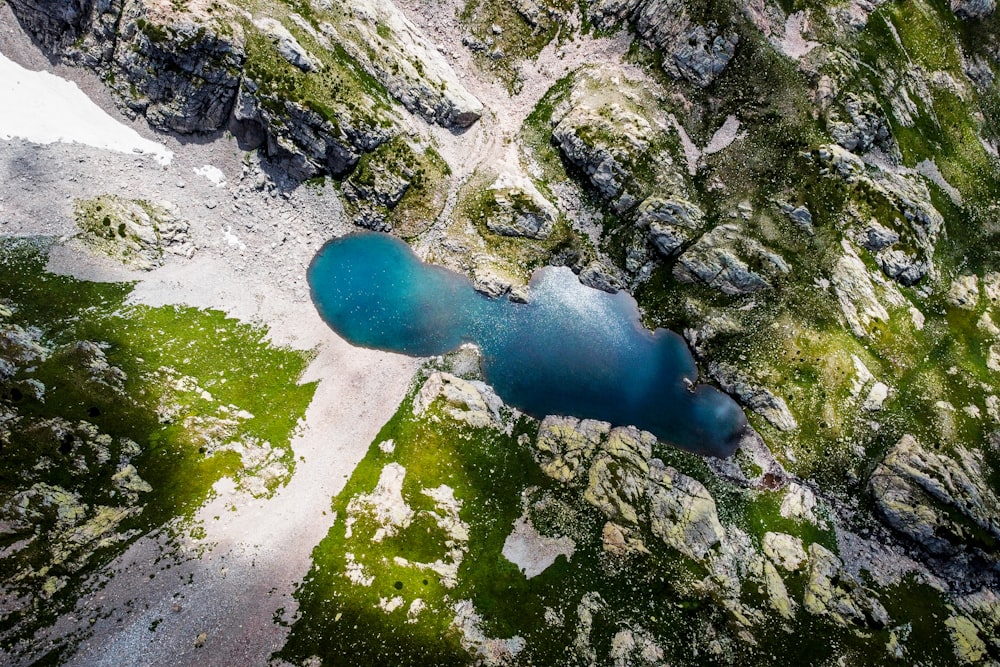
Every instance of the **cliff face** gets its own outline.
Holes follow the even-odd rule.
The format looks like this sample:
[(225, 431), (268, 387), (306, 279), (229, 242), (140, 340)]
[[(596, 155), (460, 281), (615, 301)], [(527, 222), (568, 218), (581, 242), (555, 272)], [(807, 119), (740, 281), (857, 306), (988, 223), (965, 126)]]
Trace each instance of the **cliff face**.
[[(353, 28), (339, 30), (322, 15), (310, 14), (310, 20), (292, 12), (278, 14), (281, 19), (257, 17), (234, 3), (181, 3), (182, 9), (149, 0), (115, 0), (107, 2), (58, 1), (50, 3), (19, 1), (9, 3), (26, 31), (51, 53), (98, 70), (126, 107), (143, 116), (157, 129), (185, 134), (212, 133), (228, 128), (249, 149), (261, 147), (297, 180), (328, 174), (342, 176), (350, 172), (364, 156), (404, 130), (397, 113), (392, 110), (394, 97), (406, 108), (446, 127), (462, 128), (477, 121), (483, 106), (463, 88), (439, 54), (427, 50), (417, 30), (389, 3), (356, 8), (357, 13), (372, 12), (391, 26), (385, 37)], [(374, 19), (350, 24), (374, 27)], [(427, 64), (415, 70), (413, 62)], [(400, 62), (407, 69), (401, 77)]]

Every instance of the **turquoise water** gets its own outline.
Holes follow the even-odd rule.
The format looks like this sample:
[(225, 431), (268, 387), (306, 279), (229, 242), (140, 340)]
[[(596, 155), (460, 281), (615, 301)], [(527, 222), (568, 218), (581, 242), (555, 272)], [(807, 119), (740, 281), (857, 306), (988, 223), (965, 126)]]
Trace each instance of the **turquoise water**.
[(745, 415), (732, 399), (712, 387), (695, 385), (698, 371), (685, 342), (674, 333), (661, 329), (651, 333), (642, 326), (635, 301), (625, 293), (611, 295), (582, 285), (568, 268), (546, 268), (536, 272), (531, 283), (531, 303), (521, 305), (505, 299), (490, 299), (476, 292), (467, 279), (451, 271), (422, 263), (404, 242), (388, 235), (367, 233), (345, 236), (326, 245), (313, 260), (308, 276), (314, 302), (323, 319), (341, 336), (356, 345), (422, 356), (443, 354), (468, 341), (482, 349), (484, 376), (505, 402), (537, 418), (555, 414), (603, 420), (616, 425), (633, 425), (653, 433), (661, 440), (691, 452), (717, 456), (731, 456), (746, 426)]

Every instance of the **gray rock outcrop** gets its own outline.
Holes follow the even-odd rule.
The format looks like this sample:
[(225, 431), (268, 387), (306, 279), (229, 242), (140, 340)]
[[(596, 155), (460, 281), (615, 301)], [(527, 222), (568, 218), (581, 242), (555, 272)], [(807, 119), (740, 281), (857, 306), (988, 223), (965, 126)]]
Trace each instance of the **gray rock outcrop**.
[[(937, 240), (944, 230), (944, 219), (932, 203), (930, 193), (925, 182), (917, 176), (867, 164), (853, 153), (838, 145), (820, 147), (818, 154), (821, 161), (829, 165), (830, 171), (850, 184), (857, 184), (867, 189), (872, 196), (880, 197), (898, 212), (896, 227), (901, 233), (891, 231), (884, 233), (888, 219), (874, 223), (866, 222), (860, 240), (864, 247), (878, 247), (872, 254), (885, 275), (904, 285), (913, 285), (933, 272), (933, 258)], [(905, 241), (906, 249), (895, 246), (900, 241)], [(875, 231), (874, 239), (868, 230)], [(901, 238), (892, 241), (893, 235)]]
[(545, 474), (558, 481), (565, 483), (576, 482), (585, 471), (597, 447), (610, 431), (610, 425), (606, 422), (586, 419), (582, 420), (571, 417), (549, 416), (542, 422), (535, 444), (540, 465)]
[(701, 483), (654, 459), (649, 464), (649, 513), (651, 531), (666, 544), (695, 560), (704, 560), (725, 537), (725, 533), (719, 521), (715, 501), (705, 487)]
[(95, 199), (77, 202), (75, 210), (76, 221), (81, 231), (79, 238), (87, 245), (133, 268), (147, 271), (162, 265), (166, 253), (189, 257), (196, 251), (188, 236), (189, 223), (179, 217), (179, 210), (169, 202), (154, 202), (126, 199), (116, 196), (106, 195)]
[(982, 19), (992, 14), (996, 8), (996, 0), (951, 0), (951, 9), (957, 16), (963, 19)]
[(720, 386), (727, 393), (734, 397), (742, 404), (763, 417), (776, 428), (783, 431), (792, 431), (798, 429), (798, 424), (784, 399), (775, 395), (767, 388), (752, 384), (742, 377), (739, 370), (730, 364), (710, 362), (708, 366), (708, 373)]
[(843, 563), (837, 555), (819, 544), (813, 543), (808, 548), (808, 581), (803, 596), (803, 606), (810, 614), (826, 616), (839, 625), (846, 627), (853, 625), (865, 626), (870, 623), (880, 627), (888, 626), (891, 620), (886, 610), (876, 598), (866, 590), (860, 581), (844, 569)]
[(773, 563), (790, 572), (798, 571), (807, 560), (807, 555), (800, 538), (782, 533), (769, 532), (764, 535), (762, 546), (764, 553)]
[(974, 549), (995, 561), (1000, 554), (1000, 500), (987, 482), (979, 455), (957, 445), (950, 455), (925, 449), (909, 434), (899, 440), (871, 475), (869, 487), (879, 512), (891, 527), (935, 554), (950, 555), (965, 549)]
[(468, 381), (448, 373), (434, 372), (426, 380), (414, 399), (413, 412), (415, 416), (422, 416), (441, 398), (440, 408), (452, 419), (465, 423), (474, 428), (504, 428), (500, 410), (502, 402), (492, 389), (481, 381)]
[(25, 30), (34, 36), (45, 47), (51, 49), (74, 42), (80, 37), (87, 18), (92, 10), (93, 0), (9, 0), (9, 4), (21, 22)]
[(876, 253), (899, 242), (900, 236), (898, 233), (873, 220), (860, 234), (858, 240), (858, 244), (871, 252)]
[(684, 193), (685, 186), (669, 151), (665, 149), (667, 120), (659, 110), (655, 95), (662, 92), (653, 82), (639, 78), (620, 67), (604, 65), (582, 69), (574, 75), (572, 88), (554, 108), (551, 116), (552, 140), (566, 162), (570, 163), (615, 213), (623, 214), (632, 210), (655, 191)]
[(707, 26), (694, 25), (682, 34), (681, 39), (675, 42), (670, 52), (670, 59), (663, 68), (677, 78), (683, 78), (700, 87), (705, 87), (712, 83), (723, 71), (734, 56), (739, 40), (737, 34), (721, 32), (716, 24), (710, 22)]
[(880, 274), (869, 271), (851, 244), (844, 238), (842, 245), (844, 253), (835, 263), (831, 273), (831, 284), (847, 323), (854, 334), (860, 337), (866, 336), (873, 323), (878, 321), (885, 322), (889, 320), (887, 305), (898, 306), (903, 304), (904, 299), (896, 287), (884, 279)]
[(582, 268), (578, 276), (580, 282), (589, 287), (612, 294), (617, 293), (622, 286), (621, 282), (609, 268), (603, 263), (597, 260), (594, 260)]
[(492, 201), (492, 210), (486, 220), (487, 227), (493, 232), (503, 236), (545, 239), (551, 235), (558, 213), (554, 206), (546, 200), (536, 191), (513, 187), (508, 188), (498, 188), (490, 190)]
[[(439, 52), (426, 48), (417, 31), (391, 3), (374, 1), (356, 9), (367, 17), (341, 32), (326, 22), (322, 33), (295, 13), (284, 23), (267, 16), (253, 18), (241, 9), (223, 4), (208, 12), (198, 6), (170, 7), (144, 0), (119, 0), (99, 3), (68, 0), (46, 3), (21, 0), (10, 4), (23, 27), (54, 54), (98, 70), (128, 108), (145, 116), (154, 127), (183, 134), (216, 132), (229, 127), (248, 149), (262, 148), (296, 180), (327, 174), (342, 176), (354, 168), (363, 153), (370, 152), (399, 132), (398, 118), (382, 108), (386, 104), (361, 76), (373, 76), (408, 109), (444, 126), (465, 127), (479, 119), (483, 106), (464, 89)], [(317, 103), (288, 88), (288, 82), (252, 57), (248, 45), (257, 35), (265, 36), (278, 56), (307, 76), (319, 76), (325, 67), (320, 51), (309, 52), (289, 28), (301, 31), (335, 56), (336, 64), (352, 58), (341, 75), (354, 79), (352, 97)], [(377, 38), (383, 48), (372, 51), (367, 38)]]
[(704, 213), (696, 204), (679, 198), (664, 198), (653, 196), (643, 201), (637, 211), (635, 222), (636, 227), (648, 230), (648, 236), (652, 245), (663, 257), (668, 258), (678, 253), (682, 247), (691, 241), (695, 235), (704, 225)]
[(320, 66), (310, 54), (302, 46), (294, 36), (278, 21), (272, 18), (264, 17), (254, 21), (254, 26), (260, 30), (272, 40), (279, 54), (287, 61), (304, 72), (316, 71)]
[(608, 551), (620, 554), (645, 552), (646, 546), (630, 536), (635, 529), (647, 528), (666, 545), (695, 560), (704, 561), (725, 538), (714, 500), (703, 484), (652, 457), (656, 437), (632, 427), (611, 428), (606, 422), (551, 416), (542, 421), (536, 442), (536, 456), (543, 471), (552, 478), (582, 489), (584, 499), (602, 512), (609, 521), (603, 532)]
[(888, 121), (874, 97), (870, 94), (847, 93), (843, 102), (846, 118), (842, 119), (837, 117), (830, 122), (830, 132), (835, 142), (846, 150), (858, 153), (865, 153), (876, 147), (881, 149), (887, 154), (892, 154), (895, 149)]
[(680, 281), (690, 283), (701, 282), (728, 295), (747, 295), (770, 288), (771, 284), (764, 274), (771, 276), (789, 273), (789, 268), (781, 257), (755, 240), (747, 237), (741, 225), (737, 223), (726, 223), (712, 229), (681, 254), (673, 270), (674, 276)]
[(712, 83), (724, 70), (735, 55), (739, 37), (733, 30), (724, 28), (713, 22), (702, 24), (693, 22), (683, 0), (592, 0), (590, 7), (591, 16), (597, 25), (603, 28), (611, 28), (628, 20), (647, 44), (663, 51), (663, 69), (674, 78), (686, 80), (695, 85), (703, 87)]
[(343, 47), (367, 73), (383, 84), (391, 95), (409, 111), (444, 127), (463, 128), (474, 124), (481, 116), (484, 110), (482, 103), (466, 89), (443, 55), (394, 3), (387, 0), (363, 0), (352, 3), (347, 11), (348, 18), (336, 24), (321, 23), (322, 36)]

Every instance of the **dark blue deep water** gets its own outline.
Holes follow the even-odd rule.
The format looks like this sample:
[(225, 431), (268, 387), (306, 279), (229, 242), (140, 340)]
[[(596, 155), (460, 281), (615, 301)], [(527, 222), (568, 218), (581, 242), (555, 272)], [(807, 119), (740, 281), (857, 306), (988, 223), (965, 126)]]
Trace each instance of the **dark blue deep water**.
[(505, 402), (537, 418), (555, 414), (603, 420), (616, 425), (633, 425), (651, 432), (663, 441), (692, 452), (723, 457), (732, 454), (747, 424), (743, 412), (731, 398), (708, 385), (689, 388), (697, 379), (697, 368), (682, 338), (661, 328), (652, 333), (642, 326), (635, 301), (625, 293), (611, 295), (583, 286), (567, 268), (548, 268), (537, 271), (531, 282), (531, 304), (518, 304), (505, 299), (490, 299), (476, 292), (466, 278), (448, 270), (422, 263), (405, 243), (389, 235), (366, 233), (347, 236), (330, 242), (316, 255), (308, 274), (313, 300), (326, 323), (352, 344), (420, 356), (443, 354), (468, 341), (481, 347), (485, 377)]

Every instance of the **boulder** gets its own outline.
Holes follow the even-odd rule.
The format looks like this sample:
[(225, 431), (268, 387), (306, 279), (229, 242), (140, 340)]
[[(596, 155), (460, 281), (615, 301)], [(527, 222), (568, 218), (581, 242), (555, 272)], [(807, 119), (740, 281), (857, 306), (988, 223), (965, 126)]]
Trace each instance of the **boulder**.
[(726, 363), (710, 362), (708, 366), (708, 373), (720, 386), (727, 393), (734, 397), (742, 404), (760, 415), (775, 427), (782, 431), (795, 431), (799, 426), (794, 416), (783, 399), (773, 394), (769, 389), (749, 383), (735, 366)]
[(725, 533), (719, 521), (715, 502), (708, 490), (698, 481), (679, 472), (675, 469), (665, 465), (656, 458), (649, 463), (649, 516), (651, 532), (666, 544), (695, 560), (703, 560), (724, 540)]
[(778, 612), (780, 616), (786, 619), (792, 619), (794, 616), (794, 610), (793, 603), (789, 597), (787, 590), (781, 577), (773, 564), (769, 561), (765, 561), (763, 567), (765, 584), (769, 600), (773, 609)]
[(782, 212), (785, 213), (792, 222), (803, 231), (810, 234), (814, 233), (812, 212), (805, 205), (795, 206), (783, 201), (777, 201), (778, 205)]
[(880, 224), (878, 221), (872, 220), (869, 224), (859, 235), (857, 242), (863, 247), (871, 252), (876, 253), (899, 242), (900, 238), (899, 234)]
[(640, 537), (632, 537), (635, 531), (610, 521), (607, 521), (602, 530), (602, 543), (604, 552), (616, 557), (620, 557), (635, 554), (648, 554), (649, 552)]
[(951, 637), (955, 655), (961, 663), (971, 665), (982, 664), (989, 654), (989, 650), (986, 644), (980, 636), (979, 629), (974, 621), (965, 615), (952, 615), (947, 618), (944, 623)]
[[(614, 209), (620, 213), (634, 205), (635, 199), (626, 190), (629, 173), (624, 164), (632, 160), (630, 153), (644, 151), (648, 145), (644, 139), (636, 137), (640, 140), (634, 147), (620, 147), (611, 142), (614, 138), (608, 129), (608, 137), (602, 137), (592, 126), (607, 126), (608, 122), (596, 116), (587, 116), (582, 110), (562, 118), (553, 130), (552, 137), (564, 158), (582, 172), (601, 198), (611, 201)], [(638, 117), (622, 119), (635, 122)]]
[(512, 287), (510, 279), (506, 276), (501, 274), (494, 265), (487, 263), (476, 265), (473, 272), (473, 286), (476, 291), (490, 298), (498, 298), (508, 293)]
[(858, 626), (865, 628), (872, 626), (886, 628), (893, 622), (888, 613), (872, 591), (866, 588), (860, 580), (845, 569), (840, 558), (820, 544), (814, 543), (808, 548), (808, 580), (803, 596), (803, 607), (812, 614), (825, 616), (842, 627)]
[(713, 498), (701, 483), (651, 457), (657, 442), (653, 435), (631, 427), (609, 428), (608, 423), (564, 417), (549, 416), (543, 421), (536, 442), (536, 455), (544, 472), (552, 478), (569, 483), (585, 481), (584, 499), (602, 512), (608, 521), (603, 530), (605, 550), (616, 555), (646, 551), (646, 547), (636, 532), (647, 528), (665, 544), (696, 560), (704, 560), (725, 537)]
[(575, 481), (585, 472), (597, 447), (610, 431), (609, 423), (592, 420), (580, 420), (572, 417), (550, 416), (542, 420), (536, 441), (537, 456), (543, 471), (550, 477), (564, 483)]
[(12, 515), (29, 521), (34, 524), (53, 520), (56, 530), (67, 531), (84, 520), (87, 509), (80, 496), (61, 487), (43, 483), (36, 483), (29, 488), (13, 495), (3, 513), (6, 517)]
[(856, 336), (863, 337), (868, 335), (868, 329), (874, 321), (889, 322), (889, 313), (876, 288), (876, 284), (882, 287), (881, 293), (886, 302), (892, 305), (903, 305), (904, 299), (900, 293), (876, 274), (870, 273), (854, 249), (845, 239), (841, 241), (844, 254), (835, 262), (831, 276), (831, 283), (838, 302), (849, 327)]
[(993, 13), (996, 8), (996, 0), (951, 0), (951, 9), (959, 18), (967, 20), (976, 20), (985, 18)]
[(915, 255), (898, 249), (892, 249), (875, 254), (876, 261), (884, 274), (905, 286), (912, 286), (918, 282), (931, 271), (930, 262)]
[(41, 344), (41, 331), (31, 327), (27, 329), (15, 324), (0, 324), (0, 381), (5, 381), (14, 377), (20, 367), (32, 366), (48, 357), (51, 351)]
[(408, 504), (403, 495), (403, 485), (406, 473), (406, 469), (398, 463), (393, 462), (386, 465), (381, 471), (379, 479), (371, 493), (358, 495), (351, 499), (346, 508), (346, 537), (350, 538), (358, 517), (363, 514), (371, 518), (376, 524), (377, 528), (372, 540), (379, 543), (386, 537), (392, 537), (409, 526), (416, 513)]
[(450, 418), (476, 428), (503, 428), (500, 409), (503, 404), (492, 388), (480, 381), (468, 381), (447, 373), (434, 372), (424, 383), (414, 399), (413, 412), (416, 417), (423, 414), (440, 398), (442, 411)]
[(991, 488), (983, 471), (982, 456), (956, 445), (950, 455), (925, 449), (909, 434), (899, 440), (873, 472), (868, 485), (879, 513), (892, 528), (935, 554), (946, 555), (957, 554), (962, 548), (973, 548), (994, 561), (1000, 554), (1000, 500)]
[(956, 277), (953, 281), (947, 296), (948, 303), (958, 308), (969, 310), (975, 310), (978, 304), (980, 294), (978, 277), (975, 274)]
[(817, 505), (817, 500), (814, 492), (809, 487), (797, 482), (793, 481), (788, 484), (779, 509), (779, 513), (783, 518), (807, 521), (818, 524), (818, 519), (814, 511)]
[(133, 464), (127, 464), (120, 467), (118, 471), (112, 476), (112, 483), (116, 489), (120, 491), (133, 503), (137, 502), (140, 494), (152, 492), (152, 487), (144, 480), (140, 477), (137, 470)]
[(875, 382), (871, 387), (867, 396), (862, 405), (862, 409), (868, 411), (880, 411), (889, 395), (890, 391), (889, 387), (885, 384), (881, 382)]
[(819, 544), (810, 544), (809, 553), (808, 581), (803, 597), (803, 606), (810, 613), (816, 615), (827, 615), (840, 625), (846, 626), (855, 623), (863, 623), (864, 614), (853, 598), (848, 587), (854, 583), (849, 576), (844, 577), (843, 564), (838, 556)]
[(808, 558), (801, 539), (797, 537), (783, 533), (767, 532), (764, 536), (762, 545), (764, 553), (772, 562), (790, 572), (798, 571)]

